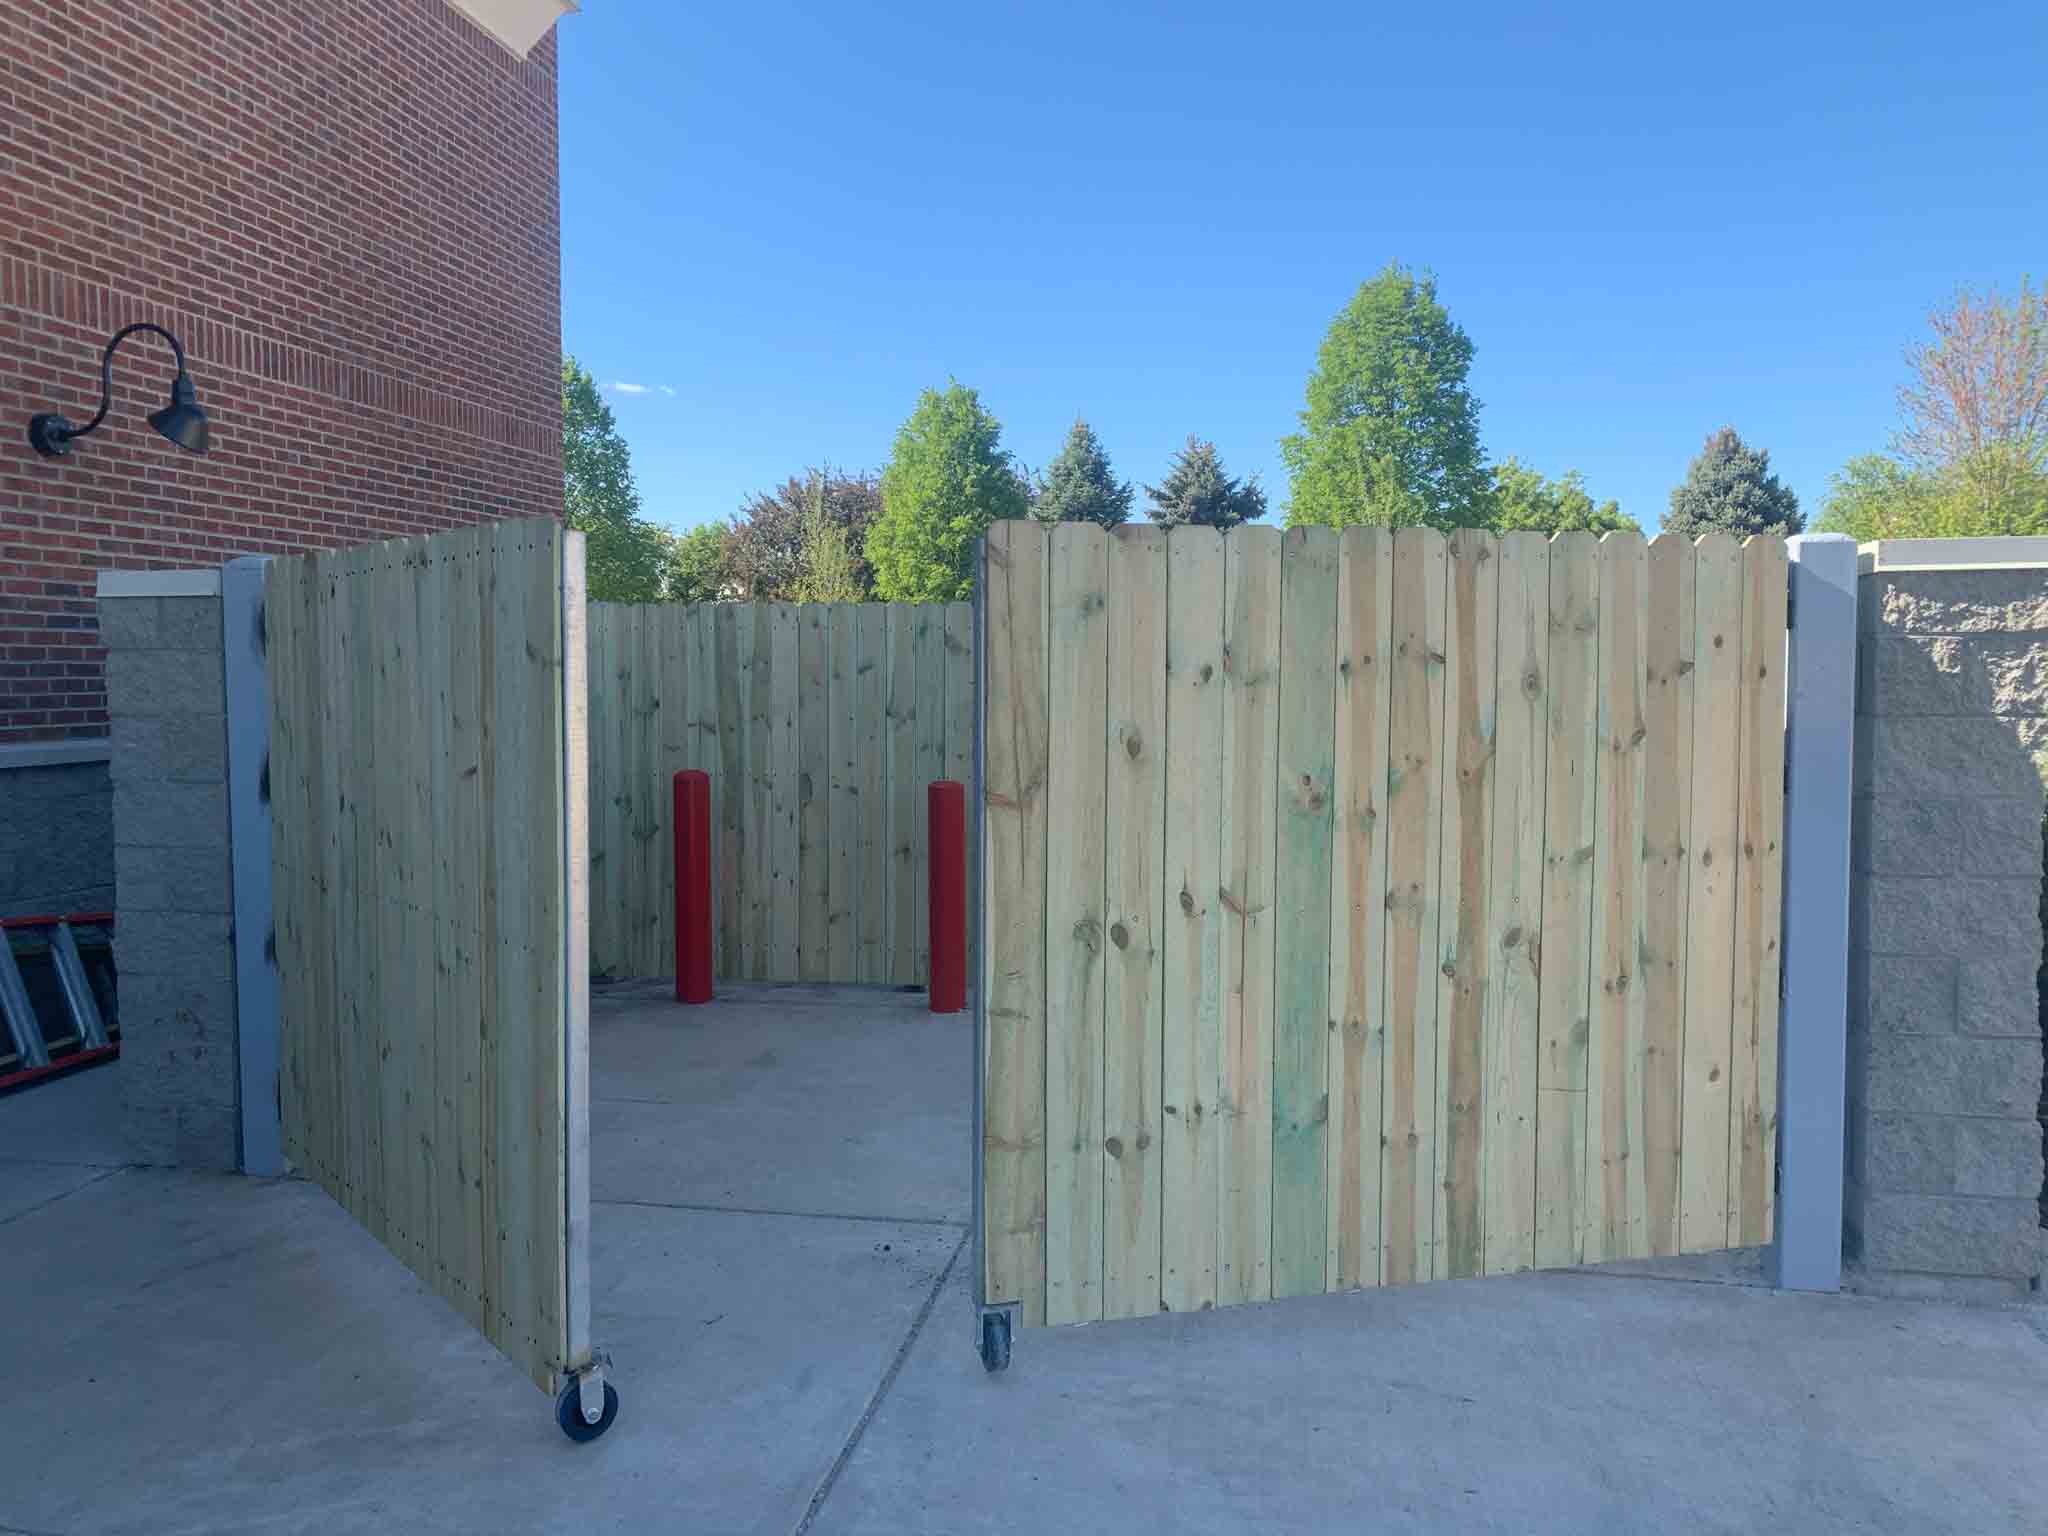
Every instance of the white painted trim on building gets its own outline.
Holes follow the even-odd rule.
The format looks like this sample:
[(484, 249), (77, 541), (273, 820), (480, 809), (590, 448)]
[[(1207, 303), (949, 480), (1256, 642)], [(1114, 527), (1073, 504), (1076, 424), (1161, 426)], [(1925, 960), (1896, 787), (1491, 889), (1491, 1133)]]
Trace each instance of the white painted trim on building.
[(523, 60), (561, 16), (581, 9), (576, 0), (449, 0), (450, 4)]
[(1857, 574), (1866, 575), (1881, 571), (1921, 571), (1975, 569), (2015, 569), (2048, 567), (2048, 536), (2014, 536), (2010, 537), (1893, 539), (1861, 544), (1858, 548)]
[(202, 569), (123, 570), (119, 569), (103, 569), (97, 573), (97, 595), (102, 598), (134, 598), (167, 597), (173, 598), (218, 597), (222, 591), (221, 569), (217, 566)]
[(70, 765), (109, 761), (111, 756), (111, 738), (103, 736), (95, 738), (18, 743), (0, 745), (0, 771)]

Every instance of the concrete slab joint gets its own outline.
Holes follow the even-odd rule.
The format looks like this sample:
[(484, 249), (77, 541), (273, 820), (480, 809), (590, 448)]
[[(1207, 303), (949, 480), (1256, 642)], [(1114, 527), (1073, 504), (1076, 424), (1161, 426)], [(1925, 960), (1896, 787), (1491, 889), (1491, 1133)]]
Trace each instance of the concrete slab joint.
[(2036, 981), (2042, 953), (2043, 770), (2048, 766), (2048, 559), (2037, 540), (1982, 540), (1959, 552), (1933, 540), (1865, 549), (1861, 565), (1855, 735), (1850, 1003), (1851, 1115), (1846, 1227), (1852, 1255), (1871, 1274), (1980, 1287), (1990, 1280), (2019, 1295), (2038, 1288), (2042, 1271), (2042, 1015)]

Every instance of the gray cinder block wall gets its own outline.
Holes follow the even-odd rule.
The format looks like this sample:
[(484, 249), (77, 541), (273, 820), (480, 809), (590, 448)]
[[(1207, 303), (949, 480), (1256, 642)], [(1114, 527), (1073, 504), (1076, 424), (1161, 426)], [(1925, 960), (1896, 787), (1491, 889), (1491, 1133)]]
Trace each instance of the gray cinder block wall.
[(222, 1170), (238, 1167), (238, 1085), (221, 605), (218, 570), (199, 572), (102, 572), (98, 622), (107, 653), (117, 926), (114, 940), (123, 1033), (119, 1077), (125, 1131), (136, 1160)]
[(113, 908), (114, 890), (110, 793), (106, 745), (102, 741), (33, 743), (0, 747), (0, 916), (103, 911)]
[(1870, 1276), (1941, 1289), (2027, 1290), (2039, 1284), (2043, 1254), (2039, 1204), (2043, 1170), (2037, 1110), (2044, 1061), (2036, 976), (2041, 957), (2043, 767), (2048, 758), (2048, 562), (2032, 568), (1911, 568), (1936, 561), (1993, 558), (2029, 541), (1947, 541), (1949, 549), (1866, 545), (1859, 585), (1859, 650), (1852, 850), (1846, 1252)]

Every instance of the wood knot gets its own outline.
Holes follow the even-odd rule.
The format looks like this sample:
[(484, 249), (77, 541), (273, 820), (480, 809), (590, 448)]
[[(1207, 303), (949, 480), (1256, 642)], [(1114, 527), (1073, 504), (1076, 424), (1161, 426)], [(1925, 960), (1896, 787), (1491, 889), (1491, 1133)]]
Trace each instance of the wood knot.
[(1501, 947), (1506, 950), (1512, 950), (1520, 943), (1523, 933), (1522, 925), (1516, 924), (1511, 926), (1502, 934)]
[(1179, 894), (1179, 905), (1185, 916), (1192, 916), (1196, 914), (1196, 903), (1191, 893), (1184, 885)]
[(1113, 1136), (1106, 1138), (1104, 1145), (1107, 1152), (1111, 1157), (1120, 1159), (1123, 1151), (1123, 1144), (1120, 1138)]
[(1128, 756), (1134, 760), (1140, 757), (1143, 749), (1141, 736), (1134, 730), (1127, 733), (1125, 739), (1125, 749)]
[(1129, 931), (1121, 921), (1111, 924), (1109, 931), (1110, 941), (1120, 950), (1128, 947), (1129, 939)]
[(1072, 937), (1092, 952), (1099, 949), (1101, 937), (1101, 926), (1094, 917), (1084, 917), (1073, 924)]
[(1198, 682), (1204, 684), (1208, 683), (1214, 675), (1214, 666), (1205, 662), (1201, 667), (1198, 674)]

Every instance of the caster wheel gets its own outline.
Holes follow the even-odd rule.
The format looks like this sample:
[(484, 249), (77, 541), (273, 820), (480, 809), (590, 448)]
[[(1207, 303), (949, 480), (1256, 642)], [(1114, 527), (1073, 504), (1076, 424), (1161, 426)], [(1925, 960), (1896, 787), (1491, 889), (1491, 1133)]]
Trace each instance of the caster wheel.
[(594, 1424), (586, 1422), (582, 1413), (579, 1384), (572, 1379), (560, 1392), (557, 1399), (557, 1420), (564, 1434), (574, 1442), (594, 1441), (609, 1429), (617, 1416), (619, 1401), (617, 1393), (608, 1380), (604, 1385), (602, 1417)]
[(980, 1356), (986, 1371), (996, 1373), (1008, 1369), (1011, 1353), (1011, 1321), (1008, 1312), (986, 1312), (981, 1319)]

